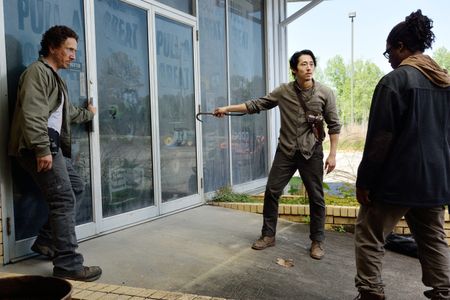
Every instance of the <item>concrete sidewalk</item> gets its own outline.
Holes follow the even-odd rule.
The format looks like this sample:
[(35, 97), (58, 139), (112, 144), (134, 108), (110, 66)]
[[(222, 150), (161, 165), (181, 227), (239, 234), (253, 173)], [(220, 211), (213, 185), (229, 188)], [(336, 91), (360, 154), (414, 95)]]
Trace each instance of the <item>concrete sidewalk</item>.
[[(354, 258), (353, 235), (348, 233), (327, 232), (326, 255), (320, 262), (309, 257), (308, 249), (310, 244), (308, 225), (279, 220), (276, 246), (262, 251), (255, 251), (250, 248), (252, 242), (259, 236), (262, 219), (261, 215), (212, 206), (202, 206), (196, 208), (87, 241), (80, 243), (80, 252), (84, 254), (87, 265), (100, 265), (103, 269), (103, 276), (95, 283), (100, 283), (233, 299), (353, 299), (357, 294), (354, 284), (355, 267)], [(422, 284), (419, 260), (387, 251), (383, 273), (388, 299), (425, 299), (422, 292), (427, 289)], [(2, 267), (0, 272), (6, 272), (49, 276), (52, 272), (52, 264), (41, 257), (36, 257)], [(295, 265), (289, 269), (276, 264), (277, 258), (293, 259)]]

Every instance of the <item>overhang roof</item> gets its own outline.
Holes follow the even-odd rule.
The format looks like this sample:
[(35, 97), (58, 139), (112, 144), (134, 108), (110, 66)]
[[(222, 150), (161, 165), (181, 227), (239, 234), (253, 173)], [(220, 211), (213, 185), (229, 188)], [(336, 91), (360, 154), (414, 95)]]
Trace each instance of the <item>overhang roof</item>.
[(313, 8), (325, 0), (288, 0), (288, 2), (309, 2), (304, 6), (296, 12), (290, 16), (280, 22), (280, 25), (284, 27), (286, 26)]

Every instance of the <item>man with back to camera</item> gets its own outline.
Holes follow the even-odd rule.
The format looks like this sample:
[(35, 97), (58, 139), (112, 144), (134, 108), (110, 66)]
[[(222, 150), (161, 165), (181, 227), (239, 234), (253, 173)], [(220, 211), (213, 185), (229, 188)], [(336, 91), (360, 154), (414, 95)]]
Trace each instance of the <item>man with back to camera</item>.
[(337, 112), (335, 97), (331, 89), (313, 79), (314, 72), (316, 65), (316, 58), (311, 50), (303, 50), (293, 54), (289, 61), (291, 70), (295, 80), (289, 83), (281, 85), (266, 96), (239, 104), (216, 108), (214, 114), (218, 117), (222, 117), (228, 112), (240, 112), (252, 114), (278, 106), (280, 110), (281, 122), (279, 141), (274, 160), (269, 175), (264, 196), (263, 225), (260, 238), (252, 244), (252, 249), (261, 250), (275, 245), (275, 238), (278, 215), (279, 198), (295, 172), (298, 170), (308, 194), (310, 209), (310, 237), (312, 241), (310, 249), (310, 256), (315, 259), (322, 259), (325, 253), (323, 244), (325, 237), (324, 231), (325, 219), (325, 205), (323, 187), (323, 174), (324, 170), (322, 141), (325, 135), (322, 120), (327, 123), (330, 140), (330, 153), (325, 162), (325, 167), (327, 174), (335, 168), (336, 162), (336, 151), (341, 127)]
[(422, 270), (422, 282), (433, 289), (424, 292), (425, 296), (432, 299), (450, 299), (450, 257), (444, 229), (444, 221), (445, 205), (450, 204), (450, 76), (433, 59), (422, 53), (434, 43), (433, 21), (422, 14), (421, 9), (411, 14), (393, 28), (387, 37), (386, 50), (383, 54), (389, 61), (394, 70), (383, 77), (375, 89), (371, 105), (367, 135), (362, 160), (358, 169), (356, 185), (357, 200), (361, 204), (355, 228), (355, 253), (357, 272), (355, 281), (359, 294), (356, 299), (367, 300), (385, 300), (384, 286), (381, 275), (386, 237), (394, 228), (403, 215), (417, 243), (418, 255)]
[(92, 120), (96, 112), (96, 108), (89, 102), (87, 108), (74, 107), (69, 101), (67, 86), (57, 72), (61, 69), (67, 69), (76, 56), (78, 36), (73, 30), (65, 26), (53, 26), (43, 34), (39, 59), (33, 63), (22, 73), (18, 85), (18, 94), (10, 133), (9, 152), (31, 176), (44, 195), (49, 209), (48, 222), (42, 227), (32, 248), (33, 251), (53, 259), (53, 276), (69, 279), (84, 281), (93, 281), (99, 278), (102, 272), (101, 268), (97, 266), (88, 267), (83, 265), (83, 256), (75, 251), (78, 246), (75, 231), (75, 206), (76, 200), (75, 193), (80, 194), (84, 187), (81, 179), (74, 169), (71, 162), (71, 145), (70, 122), (81, 123)]

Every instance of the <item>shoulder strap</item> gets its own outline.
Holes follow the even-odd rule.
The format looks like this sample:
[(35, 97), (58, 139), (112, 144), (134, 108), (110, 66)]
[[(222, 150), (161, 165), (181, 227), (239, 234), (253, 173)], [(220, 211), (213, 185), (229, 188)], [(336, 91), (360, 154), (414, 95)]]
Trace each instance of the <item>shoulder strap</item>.
[(305, 113), (308, 111), (306, 104), (304, 100), (299, 86), (296, 80), (294, 82), (294, 89), (297, 95), (299, 101)]

